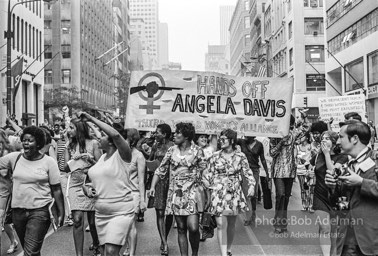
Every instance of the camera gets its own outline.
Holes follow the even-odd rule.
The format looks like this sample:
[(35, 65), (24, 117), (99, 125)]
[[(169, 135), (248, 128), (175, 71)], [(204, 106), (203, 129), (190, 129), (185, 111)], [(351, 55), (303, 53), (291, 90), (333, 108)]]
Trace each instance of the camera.
[(347, 166), (343, 166), (340, 168), (334, 168), (334, 175), (333, 173), (334, 179), (338, 179), (338, 177), (343, 176), (348, 176), (349, 174), (349, 172), (347, 170), (348, 167)]
[(349, 210), (349, 200), (348, 202), (347, 197), (343, 196), (344, 197), (339, 197), (336, 203), (336, 206), (333, 208), (336, 210), (340, 210), (338, 211), (345, 210)]

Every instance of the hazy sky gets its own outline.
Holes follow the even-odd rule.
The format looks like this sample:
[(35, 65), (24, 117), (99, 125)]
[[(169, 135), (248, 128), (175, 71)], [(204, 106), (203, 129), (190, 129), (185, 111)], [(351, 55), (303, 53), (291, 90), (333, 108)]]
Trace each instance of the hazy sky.
[(160, 22), (164, 22), (168, 23), (169, 42), (169, 60), (173, 62), (181, 62), (183, 70), (194, 70), (203, 71), (205, 67), (205, 54), (209, 44), (220, 44), (220, 34), (219, 7), (222, 5), (236, 5), (237, 0), (159, 0), (159, 14)]

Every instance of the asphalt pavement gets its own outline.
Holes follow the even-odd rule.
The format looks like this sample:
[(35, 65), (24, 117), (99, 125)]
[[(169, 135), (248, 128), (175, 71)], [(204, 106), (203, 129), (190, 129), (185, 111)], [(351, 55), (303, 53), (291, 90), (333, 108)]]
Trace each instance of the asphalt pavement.
[[(261, 204), (258, 205), (256, 227), (244, 227), (244, 215), (239, 215), (236, 225), (236, 234), (232, 251), (233, 255), (321, 255), (321, 252), (317, 235), (316, 216), (308, 212), (302, 212), (299, 188), (298, 182), (295, 182), (290, 200), (288, 216), (290, 220), (288, 228), (288, 232), (281, 234), (275, 234), (272, 226), (272, 222), (274, 214), (274, 209), (268, 210), (264, 210)], [(137, 255), (160, 255), (160, 241), (155, 222), (155, 213), (153, 209), (149, 209), (145, 215), (145, 222), (137, 222), (138, 238)], [(72, 227), (64, 227), (55, 232), (50, 230), (46, 237), (42, 250), (42, 255), (53, 256), (71, 256), (75, 255), (72, 231)], [(200, 243), (199, 255), (210, 256), (220, 254), (216, 236)], [(169, 251), (171, 256), (180, 255), (177, 240), (177, 230), (173, 227), (169, 235)], [(84, 249), (84, 255), (93, 255), (89, 248), (92, 242), (89, 232), (85, 232)], [(6, 251), (9, 247), (9, 242), (3, 231), (1, 237), (1, 255), (7, 255)], [(21, 248), (11, 255), (23, 256)]]

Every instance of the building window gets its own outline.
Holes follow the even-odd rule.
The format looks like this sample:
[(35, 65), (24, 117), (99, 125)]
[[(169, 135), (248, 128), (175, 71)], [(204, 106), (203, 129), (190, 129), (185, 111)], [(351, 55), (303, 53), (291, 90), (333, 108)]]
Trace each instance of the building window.
[(291, 12), (292, 8), (292, 4), (291, 0), (287, 0), (288, 12), (289, 14)]
[(29, 55), (31, 58), (32, 54), (32, 28), (30, 24), (29, 25), (29, 37), (28, 41), (29, 47)]
[(62, 33), (65, 34), (70, 34), (70, 28), (71, 30), (70, 24), (70, 20), (62, 20), (61, 23)]
[(46, 48), (44, 54), (44, 58), (47, 59), (51, 59), (52, 57), (52, 49), (51, 45), (45, 45)]
[(69, 69), (66, 69), (62, 70), (62, 82), (63, 84), (67, 84), (71, 83), (71, 70)]
[(245, 46), (250, 46), (251, 39), (250, 34), (246, 34), (248, 35), (245, 35)]
[[(346, 70), (344, 74), (345, 76), (345, 91), (347, 92), (358, 89), (363, 88), (364, 77), (364, 73), (363, 60), (362, 58), (359, 59), (344, 66)], [(348, 70), (349, 74), (346, 72)]]
[(28, 44), (28, 24), (26, 21), (25, 26), (25, 43), (24, 41), (25, 49), (25, 55), (27, 55), (28, 51), (28, 46), (27, 48)]
[(310, 7), (314, 7), (312, 8), (319, 7), (323, 7), (323, 0), (310, 0)]
[(51, 29), (51, 25), (52, 21), (50, 20), (44, 20), (44, 29)]
[(325, 91), (326, 87), (325, 86), (325, 75), (323, 74), (309, 74), (307, 75), (306, 76), (306, 90), (309, 91)]
[(62, 45), (61, 49), (62, 57), (62, 58), (66, 59), (67, 58), (71, 58), (71, 45)]
[(309, 7), (309, 0), (304, 0), (304, 7)]
[(246, 16), (245, 18), (244, 16), (244, 28), (246, 29), (250, 28), (250, 16)]
[(45, 75), (44, 78), (44, 83), (47, 84), (51, 84), (53, 83), (52, 74), (52, 70), (45, 70), (44, 75)]
[(306, 61), (311, 62), (324, 62), (324, 46), (317, 46), (312, 45), (308, 46), (305, 46), (305, 51)]
[(293, 30), (292, 27), (292, 21), (290, 21), (288, 25), (288, 30), (289, 36), (288, 34), (290, 40), (292, 37)]
[(378, 84), (378, 51), (376, 51), (373, 53), (368, 55), (368, 85)]
[[(15, 14), (13, 14), (12, 27), (12, 31), (14, 32), (15, 30), (16, 18)], [(15, 38), (13, 35), (12, 40), (12, 44), (14, 50), (15, 48)]]
[(24, 51), (24, 21), (22, 18), (21, 23), (21, 33), (20, 31), (21, 37), (20, 43), (21, 45), (21, 53), (25, 52)]
[(324, 34), (323, 19), (321, 18), (305, 18), (304, 27), (305, 25), (304, 29), (305, 35), (313, 35)]
[(347, 48), (357, 42), (373, 33), (375, 33), (378, 29), (378, 9), (376, 9), (361, 19), (333, 38), (328, 42), (328, 49), (334, 54)]
[(289, 50), (289, 66), (292, 66), (293, 64), (293, 48)]
[(249, 0), (245, 0), (244, 5), (245, 3), (245, 10), (248, 11), (249, 11), (250, 7), (250, 5)]

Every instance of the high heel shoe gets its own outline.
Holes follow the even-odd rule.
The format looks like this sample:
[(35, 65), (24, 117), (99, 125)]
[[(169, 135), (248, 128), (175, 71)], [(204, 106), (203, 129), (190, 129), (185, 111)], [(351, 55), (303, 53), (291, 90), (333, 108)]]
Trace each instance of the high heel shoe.
[(168, 256), (169, 252), (169, 250), (168, 246), (164, 246), (162, 250), (161, 251), (161, 255)]

